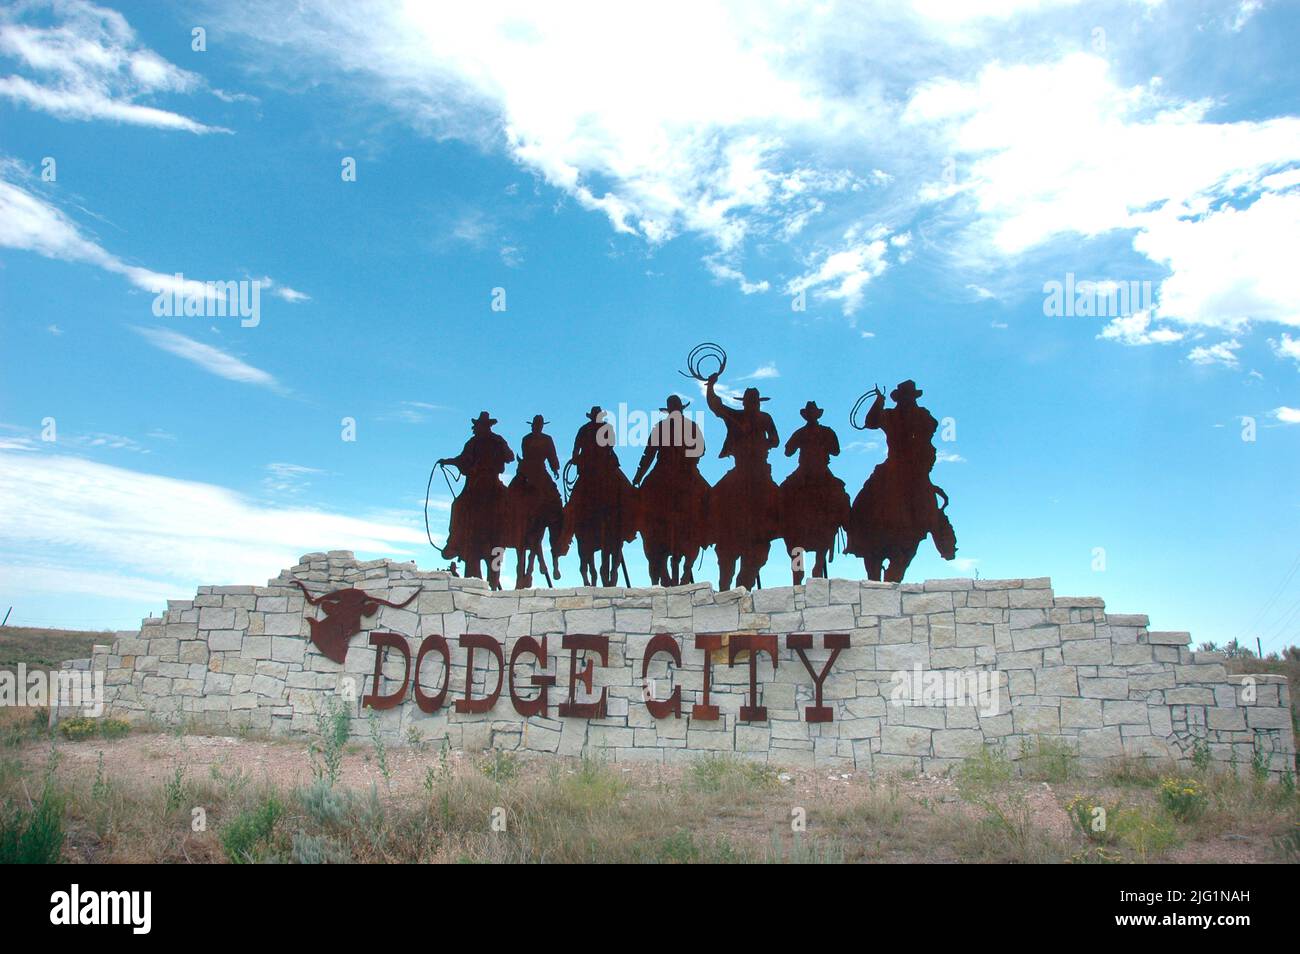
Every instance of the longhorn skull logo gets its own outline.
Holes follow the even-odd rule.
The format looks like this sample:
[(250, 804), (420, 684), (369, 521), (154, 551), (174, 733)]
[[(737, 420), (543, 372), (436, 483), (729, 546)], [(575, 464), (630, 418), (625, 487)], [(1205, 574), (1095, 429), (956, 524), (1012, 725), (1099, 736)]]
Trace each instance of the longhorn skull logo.
[(334, 591), (315, 598), (299, 580), (293, 580), (303, 592), (309, 604), (322, 607), (325, 614), (324, 620), (308, 619), (312, 641), (326, 657), (340, 664), (344, 663), (349, 640), (361, 630), (361, 618), (373, 615), (382, 606), (401, 609), (409, 605), (422, 590), (418, 589), (403, 603), (395, 603), (376, 597), (356, 588), (347, 588)]

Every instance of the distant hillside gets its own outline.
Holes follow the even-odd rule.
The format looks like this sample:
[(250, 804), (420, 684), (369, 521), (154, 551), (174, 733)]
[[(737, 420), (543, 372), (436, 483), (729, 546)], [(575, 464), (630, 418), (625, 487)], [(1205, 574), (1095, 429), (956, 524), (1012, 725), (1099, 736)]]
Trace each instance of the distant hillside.
[(29, 668), (54, 669), (64, 660), (90, 656), (93, 644), (111, 642), (112, 635), (111, 631), (83, 631), (25, 627), (5, 626), (0, 628), (0, 669), (13, 670), (22, 662)]

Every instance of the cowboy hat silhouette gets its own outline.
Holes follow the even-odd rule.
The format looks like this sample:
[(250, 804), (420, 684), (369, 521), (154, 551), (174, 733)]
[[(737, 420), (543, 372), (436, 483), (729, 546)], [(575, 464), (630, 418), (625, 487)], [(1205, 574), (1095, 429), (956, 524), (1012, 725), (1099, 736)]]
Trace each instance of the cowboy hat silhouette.
[(890, 396), (891, 400), (897, 402), (901, 399), (909, 399), (914, 400), (920, 397), (924, 392), (917, 388), (913, 380), (909, 379), (902, 382), (891, 392)]

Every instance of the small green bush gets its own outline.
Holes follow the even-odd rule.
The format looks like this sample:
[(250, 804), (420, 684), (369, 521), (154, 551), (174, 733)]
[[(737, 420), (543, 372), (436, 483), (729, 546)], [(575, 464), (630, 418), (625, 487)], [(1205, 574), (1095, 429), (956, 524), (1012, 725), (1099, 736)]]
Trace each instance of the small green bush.
[(1203, 813), (1208, 803), (1208, 794), (1205, 786), (1195, 779), (1184, 777), (1165, 777), (1161, 782), (1159, 793), (1161, 805), (1175, 818), (1183, 822), (1193, 821)]
[(350, 735), (352, 715), (346, 703), (337, 698), (331, 698), (316, 714), (317, 740), (312, 742), (309, 751), (312, 769), (316, 778), (325, 780), (331, 786), (337, 783), (341, 774), (344, 748)]
[(124, 719), (76, 717), (62, 721), (58, 725), (59, 731), (67, 741), (80, 741), (98, 736), (109, 740), (120, 738), (130, 732), (130, 725)]
[(63, 803), (48, 783), (43, 789), (39, 801), (29, 808), (6, 806), (0, 812), (0, 864), (51, 864), (59, 861), (64, 840), (63, 819)]
[(479, 763), (479, 768), (483, 775), (497, 782), (507, 782), (513, 779), (518, 775), (520, 767), (518, 756), (509, 751), (494, 749), (489, 756)]
[(219, 838), (228, 859), (234, 864), (251, 863), (262, 860), (270, 847), (276, 824), (283, 815), (284, 807), (274, 795), (267, 797), (258, 807), (240, 813), (221, 830)]

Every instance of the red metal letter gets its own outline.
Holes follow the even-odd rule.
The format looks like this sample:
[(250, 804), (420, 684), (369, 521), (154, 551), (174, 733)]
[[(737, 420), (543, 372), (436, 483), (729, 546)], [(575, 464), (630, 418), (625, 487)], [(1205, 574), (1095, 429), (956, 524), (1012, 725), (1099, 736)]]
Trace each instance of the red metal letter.
[(517, 639), (510, 656), (509, 694), (515, 709), (522, 716), (527, 717), (535, 715), (547, 716), (549, 687), (556, 683), (555, 675), (533, 674), (530, 678), (530, 685), (540, 688), (539, 696), (529, 701), (518, 695), (515, 688), (514, 669), (518, 657), (525, 653), (534, 655), (543, 669), (547, 664), (547, 638), (543, 637), (540, 642), (528, 636)]
[(692, 706), (691, 718), (700, 721), (715, 721), (719, 719), (719, 707), (710, 704), (710, 695), (712, 664), (712, 653), (720, 649), (722, 634), (696, 634), (695, 639), (695, 649), (704, 651), (702, 700)]
[[(449, 645), (443, 636), (435, 634), (427, 637), (423, 640), (417, 655), (413, 683), (413, 692), (416, 703), (420, 710), (426, 713), (433, 713), (444, 705), (451, 679), (451, 665)], [(429, 651), (435, 651), (442, 655), (444, 666), (444, 678), (441, 690), (437, 694), (432, 696), (425, 694), (420, 684), (420, 676), (423, 660)]]
[(658, 653), (665, 652), (669, 654), (676, 666), (680, 667), (682, 663), (681, 651), (676, 638), (669, 634), (663, 633), (653, 636), (647, 645), (643, 658), (642, 673), (643, 690), (647, 709), (654, 718), (661, 719), (671, 715), (680, 718), (681, 712), (681, 686), (677, 684), (668, 700), (654, 700), (649, 693), (646, 679), (652, 657)]
[(815, 686), (815, 706), (805, 707), (805, 721), (809, 723), (833, 722), (833, 709), (823, 706), (823, 684), (841, 650), (850, 647), (850, 634), (823, 634), (823, 648), (831, 650), (831, 654), (819, 674), (815, 672), (806, 655), (806, 650), (812, 647), (812, 634), (789, 634), (787, 638), (787, 648), (796, 650), (806, 669), (813, 678)]
[[(405, 638), (399, 634), (387, 632), (372, 632), (369, 637), (369, 644), (376, 649), (372, 693), (362, 697), (362, 706), (382, 710), (393, 708), (400, 704), (405, 697), (409, 678), (411, 662), (409, 648)], [(387, 696), (378, 694), (386, 647), (396, 648), (400, 650), (404, 660), (404, 672), (400, 682), (400, 688)]]
[[(459, 713), (480, 713), (490, 711), (498, 700), (503, 687), (505, 663), (501, 644), (491, 636), (483, 634), (466, 634), (459, 637), (459, 644), (467, 649), (465, 698), (455, 701), (455, 711)], [(496, 659), (498, 667), (498, 680), (494, 691), (483, 699), (473, 699), (472, 694), (474, 669), (473, 662), (475, 648), (488, 649)]]
[(594, 651), (599, 654), (602, 666), (608, 665), (608, 637), (593, 635), (563, 635), (562, 648), (570, 651), (570, 677), (568, 699), (558, 705), (557, 710), (560, 717), (602, 718), (606, 716), (607, 687), (603, 687), (598, 702), (580, 703), (575, 701), (577, 684), (581, 682), (589, 694), (593, 691), (593, 665), (589, 659), (582, 674), (577, 674), (577, 655), (579, 651)]
[(731, 636), (729, 641), (728, 656), (729, 665), (734, 665), (738, 653), (745, 651), (750, 653), (748, 662), (750, 687), (750, 705), (740, 707), (739, 716), (740, 721), (761, 722), (768, 720), (766, 707), (758, 706), (757, 681), (757, 659), (759, 653), (766, 652), (771, 657), (774, 671), (777, 667), (777, 642), (775, 634), (737, 634)]

